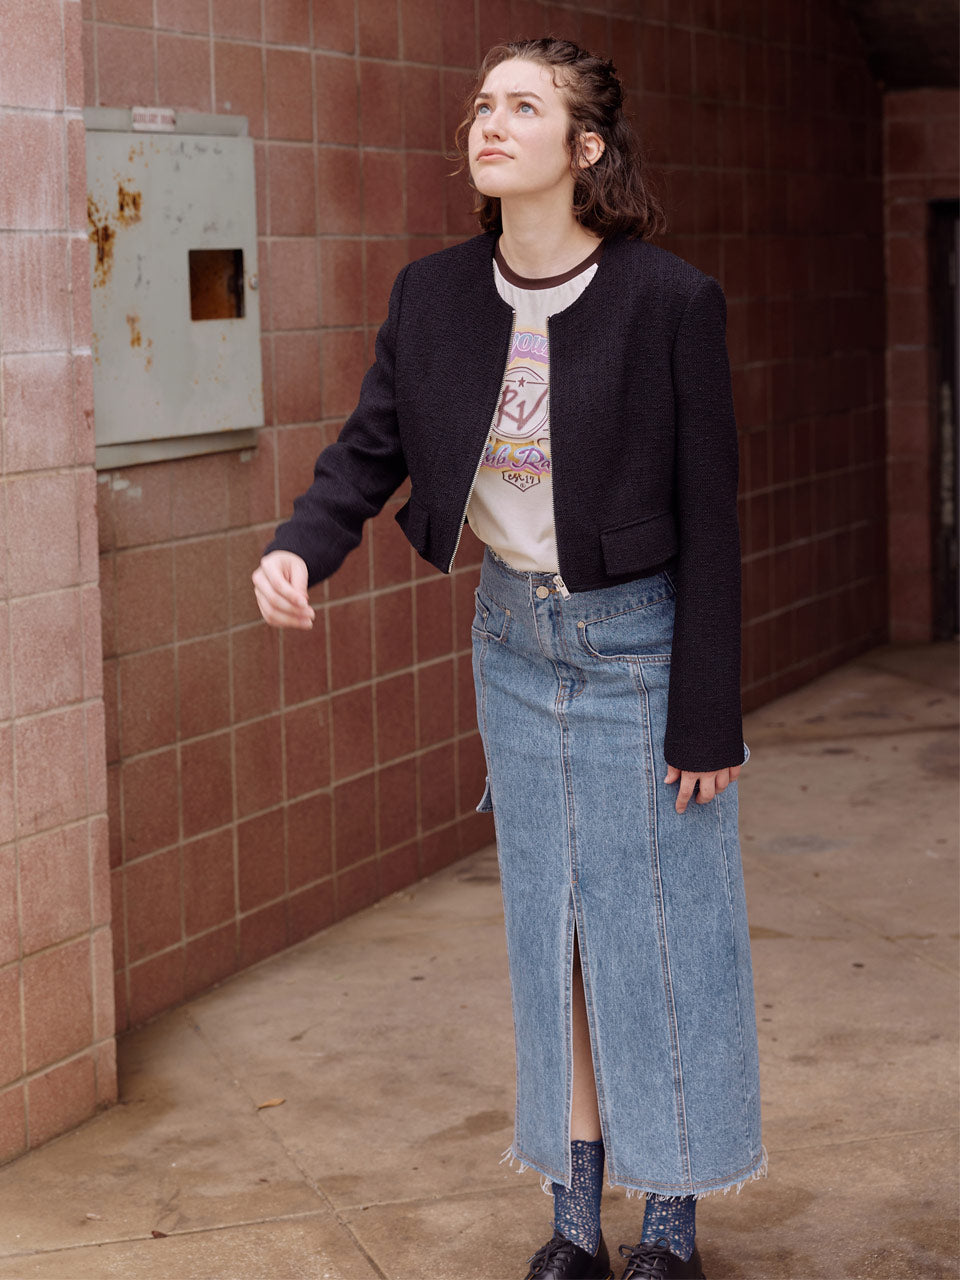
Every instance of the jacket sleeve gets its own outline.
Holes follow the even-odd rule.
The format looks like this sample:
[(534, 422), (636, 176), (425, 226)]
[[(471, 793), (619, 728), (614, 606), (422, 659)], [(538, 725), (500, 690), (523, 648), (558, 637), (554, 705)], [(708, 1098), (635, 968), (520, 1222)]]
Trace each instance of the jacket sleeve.
[(726, 335), (726, 299), (718, 282), (708, 275), (686, 305), (675, 339), (672, 354), (676, 433), (675, 476), (679, 536), (674, 631), (664, 752), (667, 763), (682, 770), (709, 772), (744, 762), (741, 703), (741, 558), (737, 508), (739, 454)]
[(391, 293), (387, 317), (376, 336), (375, 361), (363, 378), (358, 405), (345, 423), (337, 439), (322, 451), (315, 464), (313, 484), (295, 500), (292, 517), (280, 525), (263, 554), (279, 549), (294, 552), (307, 563), (310, 586), (332, 575), (361, 540), (364, 521), (376, 515), (407, 476), (407, 466), (400, 442), (396, 410), (394, 378), (398, 330), (404, 280), (409, 267), (404, 267), (395, 280)]

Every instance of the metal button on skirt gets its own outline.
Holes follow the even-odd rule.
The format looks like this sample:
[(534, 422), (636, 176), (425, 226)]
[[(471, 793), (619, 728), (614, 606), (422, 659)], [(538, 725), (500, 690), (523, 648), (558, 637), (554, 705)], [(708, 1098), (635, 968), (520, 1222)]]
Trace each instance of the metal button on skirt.
[(550, 575), (515, 571), (488, 550), (484, 558), (472, 632), (478, 716), (488, 768), (488, 792), (481, 804), (494, 812), (504, 908), (516, 1045), (516, 1114), (511, 1156), (554, 1181), (571, 1185), (570, 1120), (572, 1094), (572, 970), (575, 935), (579, 946), (609, 1182), (662, 1195), (700, 1195), (737, 1186), (765, 1172), (766, 1155), (761, 1143), (757, 1042), (748, 927), (738, 839), (738, 795), (735, 781), (706, 805), (692, 800), (682, 815), (674, 809), (678, 785), (666, 786), (664, 746), (676, 586), (667, 571), (607, 589), (560, 595)]

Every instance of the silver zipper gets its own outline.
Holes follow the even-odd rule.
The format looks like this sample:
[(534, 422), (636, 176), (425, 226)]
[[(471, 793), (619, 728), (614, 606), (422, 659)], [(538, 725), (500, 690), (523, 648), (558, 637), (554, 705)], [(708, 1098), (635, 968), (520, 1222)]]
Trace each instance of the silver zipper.
[[(491, 428), (488, 429), (463, 509), (460, 522), (456, 542), (448, 566), (447, 573), (452, 572), (454, 562), (462, 538), (462, 534), (466, 521), (467, 512), (482, 465), (487, 443)], [(497, 404), (499, 405), (499, 399), (502, 392), (503, 378), (509, 364), (516, 322), (516, 311), (512, 310), (511, 330), (506, 359), (500, 381)]]
[(569, 599), (571, 594), (560, 574), (558, 573), (553, 576), (553, 581), (561, 596), (565, 599)]

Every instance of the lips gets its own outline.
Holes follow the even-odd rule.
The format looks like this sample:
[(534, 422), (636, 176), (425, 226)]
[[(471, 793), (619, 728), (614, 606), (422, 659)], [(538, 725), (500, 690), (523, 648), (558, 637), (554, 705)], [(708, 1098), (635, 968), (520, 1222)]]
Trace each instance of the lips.
[(497, 149), (486, 148), (477, 153), (477, 159), (504, 158), (510, 158), (507, 153)]

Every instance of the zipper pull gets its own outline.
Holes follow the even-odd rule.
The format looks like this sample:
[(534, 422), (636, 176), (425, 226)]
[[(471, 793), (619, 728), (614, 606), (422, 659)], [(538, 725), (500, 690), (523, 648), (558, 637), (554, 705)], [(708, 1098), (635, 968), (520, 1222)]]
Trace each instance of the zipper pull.
[(553, 576), (554, 582), (563, 599), (569, 599), (571, 594), (560, 574), (558, 573)]

